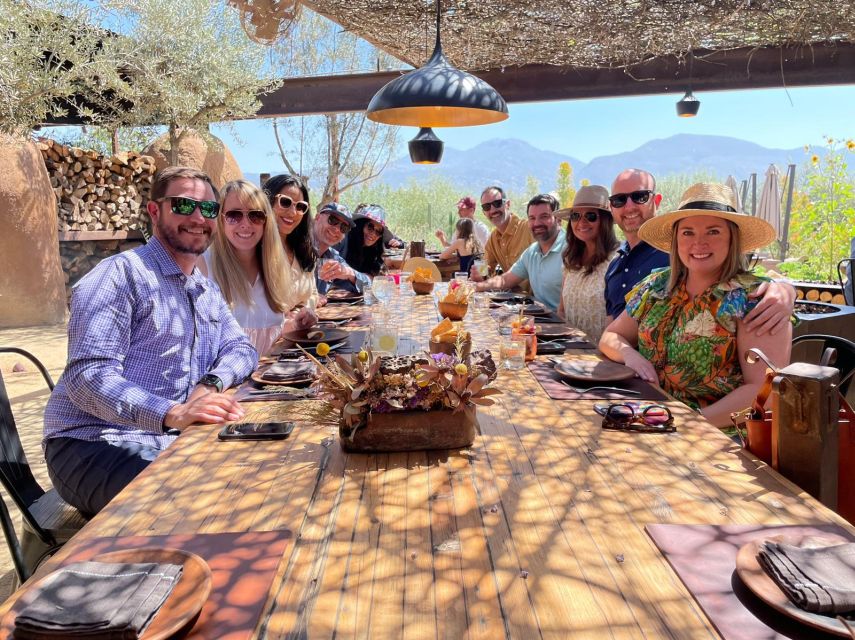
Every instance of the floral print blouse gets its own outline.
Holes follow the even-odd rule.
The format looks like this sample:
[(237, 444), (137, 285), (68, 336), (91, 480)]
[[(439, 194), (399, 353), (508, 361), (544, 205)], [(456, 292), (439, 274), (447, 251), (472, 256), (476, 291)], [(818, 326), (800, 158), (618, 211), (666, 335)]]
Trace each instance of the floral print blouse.
[(670, 295), (666, 290), (671, 268), (656, 270), (643, 280), (628, 294), (626, 312), (639, 323), (638, 338), (639, 352), (652, 363), (658, 372), (660, 384), (665, 391), (697, 410), (715, 402), (743, 384), (744, 380), (738, 357), (736, 334), (737, 320), (743, 318), (757, 303), (747, 297), (765, 280), (751, 274), (741, 274), (726, 283), (720, 283), (693, 297), (686, 290), (685, 285), (678, 286)]

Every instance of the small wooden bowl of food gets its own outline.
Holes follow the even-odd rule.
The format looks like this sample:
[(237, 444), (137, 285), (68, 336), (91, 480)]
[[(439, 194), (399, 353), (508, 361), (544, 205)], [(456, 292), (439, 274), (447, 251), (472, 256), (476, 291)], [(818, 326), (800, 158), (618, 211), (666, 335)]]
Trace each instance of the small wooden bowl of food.
[(425, 281), (420, 281), (412, 280), (411, 282), (414, 293), (418, 295), (426, 295), (431, 293), (434, 289), (435, 283), (431, 281), (423, 282)]
[[(436, 354), (441, 353), (449, 355), (456, 355), (457, 341), (452, 342), (444, 341), (439, 341), (435, 338), (431, 338), (429, 342), (429, 350), (431, 354)], [(472, 342), (471, 337), (467, 337), (462, 344), (462, 357), (467, 357), (471, 354)]]
[(459, 321), (463, 319), (468, 310), (468, 304), (464, 304), (440, 301), (438, 304), (438, 309), (440, 314), (443, 318), (447, 318), (453, 321)]

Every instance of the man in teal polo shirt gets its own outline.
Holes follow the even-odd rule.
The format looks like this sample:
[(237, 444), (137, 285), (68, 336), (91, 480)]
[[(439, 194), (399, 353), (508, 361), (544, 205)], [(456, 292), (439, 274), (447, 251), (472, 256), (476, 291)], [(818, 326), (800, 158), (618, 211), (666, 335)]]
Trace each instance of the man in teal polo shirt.
[(540, 194), (531, 199), (527, 206), (527, 217), (529, 227), (535, 240), (520, 256), (508, 272), (476, 284), (476, 290), (481, 291), (496, 289), (511, 289), (528, 279), (534, 298), (553, 311), (558, 308), (561, 292), (563, 273), (562, 254), (566, 245), (566, 236), (562, 231), (559, 220), (553, 214), (559, 207), (558, 199), (549, 194)]

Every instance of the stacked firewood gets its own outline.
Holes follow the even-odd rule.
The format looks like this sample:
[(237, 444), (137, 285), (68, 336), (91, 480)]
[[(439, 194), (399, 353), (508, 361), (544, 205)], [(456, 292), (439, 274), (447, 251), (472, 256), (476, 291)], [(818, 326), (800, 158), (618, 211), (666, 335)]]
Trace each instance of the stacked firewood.
[(80, 231), (128, 231), (141, 229), (149, 219), (142, 205), (147, 201), (156, 167), (153, 158), (135, 153), (121, 153), (111, 156), (103, 156), (94, 151), (67, 146), (44, 137), (36, 143), (42, 153), (58, 204), (58, 228), (59, 232)]

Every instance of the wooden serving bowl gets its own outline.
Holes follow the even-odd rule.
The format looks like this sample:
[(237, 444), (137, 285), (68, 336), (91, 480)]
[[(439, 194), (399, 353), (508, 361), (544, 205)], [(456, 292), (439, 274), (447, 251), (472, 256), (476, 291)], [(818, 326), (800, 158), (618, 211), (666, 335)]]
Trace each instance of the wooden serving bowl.
[(453, 321), (459, 321), (463, 319), (467, 312), (468, 308), (468, 304), (460, 304), (440, 301), (438, 304), (438, 309), (441, 316)]
[(429, 294), (433, 291), (435, 283), (431, 281), (429, 282), (411, 281), (412, 287), (416, 295), (425, 295)]
[[(431, 339), (429, 342), (429, 350), (431, 354), (444, 353), (442, 354), (453, 355), (456, 353), (456, 343), (440, 342)], [(462, 355), (464, 358), (470, 356), (472, 345), (471, 337), (463, 342), (463, 351)]]

